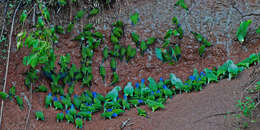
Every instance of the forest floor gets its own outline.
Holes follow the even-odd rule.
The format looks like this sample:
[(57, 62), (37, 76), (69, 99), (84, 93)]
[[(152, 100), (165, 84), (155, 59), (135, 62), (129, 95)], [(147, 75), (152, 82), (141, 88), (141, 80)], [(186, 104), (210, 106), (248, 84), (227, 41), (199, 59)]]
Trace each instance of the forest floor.
[[(243, 3), (239, 0), (234, 4), (227, 1), (219, 1), (203, 0), (189, 1), (190, 9), (189, 13), (185, 12), (181, 9), (177, 9), (173, 6), (175, 2), (168, 0), (145, 0), (141, 1), (133, 0), (134, 1), (116, 3), (113, 9), (103, 12), (99, 15), (89, 20), (82, 20), (71, 34), (59, 35), (59, 42), (55, 49), (55, 53), (58, 57), (67, 53), (71, 55), (71, 62), (75, 64), (79, 67), (81, 54), (79, 43), (71, 40), (82, 28), (82, 23), (95, 23), (97, 29), (105, 34), (105, 40), (110, 38), (110, 23), (118, 19), (122, 20), (127, 24), (125, 37), (119, 42), (124, 45), (135, 45), (131, 40), (130, 33), (134, 31), (140, 34), (141, 40), (145, 39), (152, 36), (162, 38), (166, 31), (171, 27), (171, 18), (176, 15), (183, 24), (185, 35), (183, 40), (177, 42), (181, 45), (182, 55), (181, 60), (173, 65), (163, 63), (157, 59), (152, 50), (161, 45), (161, 40), (154, 44), (148, 52), (143, 57), (139, 52), (135, 58), (128, 63), (124, 62), (119, 62), (117, 69), (120, 79), (119, 86), (123, 86), (130, 82), (138, 82), (143, 78), (152, 77), (157, 80), (161, 77), (168, 78), (170, 73), (173, 73), (182, 80), (186, 80), (188, 76), (192, 74), (194, 67), (201, 71), (205, 68), (210, 68), (217, 67), (229, 59), (237, 63), (253, 53), (259, 52), (260, 44), (259, 36), (249, 32), (248, 40), (244, 45), (234, 40), (235, 36), (235, 32), (241, 20), (250, 19), (254, 20), (250, 30), (253, 31), (257, 25), (260, 25), (260, 16), (246, 16), (253, 11), (259, 11), (260, 3), (256, 0), (250, 0)], [(121, 129), (122, 122), (129, 119), (128, 126), (123, 128), (127, 130), (189, 130), (230, 130), (239, 128), (241, 121), (232, 116), (224, 113), (239, 111), (236, 107), (237, 101), (241, 98), (241, 94), (251, 81), (260, 76), (255, 70), (259, 70), (259, 64), (241, 73), (236, 79), (230, 81), (226, 79), (206, 86), (202, 91), (185, 94), (177, 95), (167, 101), (165, 109), (156, 112), (152, 112), (145, 106), (140, 107), (148, 111), (149, 118), (141, 117), (137, 115), (137, 110), (133, 108), (116, 119), (108, 120), (101, 119), (100, 112), (94, 115), (92, 121), (85, 122), (83, 128), (91, 130), (114, 130)], [(55, 111), (54, 108), (47, 108), (43, 107), (45, 94), (41, 93), (32, 93), (32, 114), (36, 111), (40, 110), (45, 113), (45, 121), (37, 121), (31, 113), (28, 129), (33, 130), (69, 130), (76, 129), (73, 124), (67, 124), (66, 122), (56, 123), (56, 114), (60, 111)], [(14, 32), (10, 60), (6, 91), (11, 87), (13, 82), (15, 82), (19, 96), (23, 93), (29, 98), (30, 93), (24, 85), (24, 74), (28, 68), (22, 64), (22, 60), (29, 50), (27, 49), (16, 50), (15, 37), (19, 30), (19, 26)], [(19, 130), (25, 128), (27, 114), (29, 110), (25, 102), (25, 110), (20, 110), (15, 101), (5, 101), (1, 130)], [(94, 78), (93, 84), (90, 90), (95, 91), (104, 95), (113, 88), (104, 85), (99, 74), (99, 68), (102, 58), (103, 45), (95, 52), (92, 66)], [(189, 31), (195, 31), (200, 32), (211, 40), (214, 45), (207, 49), (203, 57), (200, 57), (198, 51), (199, 44), (192, 37)], [(249, 125), (249, 129), (256, 130), (260, 127), (260, 112), (259, 108), (255, 111), (256, 122)], [(134, 26), (130, 25), (129, 15), (135, 12), (139, 12), (140, 16), (140, 22)], [(1, 85), (3, 80), (5, 68), (5, 59), (0, 59), (0, 69)], [(83, 90), (78, 83), (75, 88), (76, 93), (80, 93)], [(61, 15), (57, 19), (67, 16), (68, 12), (61, 10)], [(55, 24), (66, 24), (65, 20), (54, 20)], [(107, 79), (111, 79), (112, 75), (111, 70), (107, 69)], [(47, 84), (46, 80), (41, 80), (36, 84)], [(106, 68), (110, 68), (108, 59), (104, 64)], [(1, 43), (1, 50), (6, 49), (5, 45)], [(108, 39), (104, 44), (112, 46)], [(0, 52), (0, 56), (5, 56), (5, 52)], [(105, 84), (109, 84), (111, 80), (107, 80)], [(234, 7), (238, 8), (241, 11), (237, 11)], [(4, 5), (0, 5), (1, 10)], [(75, 15), (76, 9), (73, 12)]]

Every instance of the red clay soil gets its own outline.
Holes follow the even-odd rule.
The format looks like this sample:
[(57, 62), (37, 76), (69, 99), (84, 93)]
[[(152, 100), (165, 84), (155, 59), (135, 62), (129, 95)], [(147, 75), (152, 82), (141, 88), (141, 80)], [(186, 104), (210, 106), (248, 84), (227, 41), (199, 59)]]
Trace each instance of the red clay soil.
[[(148, 110), (150, 119), (137, 116), (137, 112), (134, 108), (128, 111), (118, 118), (111, 120), (105, 120), (100, 117), (100, 113), (95, 114), (92, 121), (88, 121), (84, 123), (84, 129), (99, 130), (107, 129), (111, 130), (120, 129), (121, 123), (129, 118), (132, 125), (125, 128), (128, 129), (172, 129), (181, 130), (196, 129), (200, 130), (209, 129), (215, 129), (217, 130), (226, 129), (224, 125), (226, 121), (221, 117), (215, 117), (194, 123), (197, 120), (209, 115), (231, 111), (235, 110), (234, 105), (238, 98), (241, 88), (240, 86), (248, 81), (248, 72), (246, 71), (241, 74), (238, 79), (230, 81), (222, 81), (217, 84), (208, 85), (203, 91), (189, 94), (178, 95), (167, 101), (166, 109), (158, 111), (153, 113), (144, 106), (141, 106)], [(170, 73), (174, 73), (184, 81), (193, 72), (194, 67), (200, 71), (206, 67), (211, 68), (223, 64), (228, 58), (222, 45), (215, 45), (208, 49), (204, 57), (199, 57), (196, 46), (198, 44), (193, 42), (187, 42), (185, 38), (182, 44), (182, 59), (175, 65), (164, 64), (153, 55), (151, 60), (149, 62), (147, 54), (143, 57), (138, 53), (137, 57), (127, 64), (128, 63), (119, 63), (117, 71), (119, 73), (120, 81), (119, 85), (123, 87), (126, 83), (130, 81), (134, 83), (138, 81), (142, 78), (147, 78), (150, 76), (158, 80), (161, 77), (168, 78)], [(56, 113), (61, 111), (56, 111), (52, 108), (46, 109), (44, 106), (44, 98), (46, 94), (38, 93), (33, 93), (32, 98), (32, 112), (30, 116), (30, 122), (28, 128), (32, 130), (56, 130), (60, 129), (67, 130), (76, 129), (73, 124), (68, 124), (64, 122), (60, 123), (56, 123)], [(28, 69), (22, 65), (22, 58), (27, 53), (26, 48), (18, 51), (12, 51), (11, 56), (9, 69), (7, 86), (6, 90), (10, 89), (12, 82), (16, 82), (17, 94), (25, 93), (29, 97), (29, 93), (24, 84), (24, 77), (23, 73)], [(25, 127), (28, 110), (25, 100), (25, 109), (21, 111), (14, 101), (6, 101), (4, 107), (3, 124), (1, 127), (2, 130), (10, 129), (15, 130), (24, 129)], [(70, 38), (66, 39), (67, 37), (61, 35), (59, 44), (55, 53), (58, 55), (70, 53), (72, 57), (72, 62), (79, 66), (80, 52), (78, 42), (70, 42)], [(98, 72), (98, 67), (101, 62), (101, 47), (95, 53), (93, 64), (93, 71), (95, 81), (90, 89), (100, 93), (105, 94), (114, 87), (105, 87)], [(252, 53), (257, 51), (256, 49), (260, 44), (259, 40), (256, 44), (246, 44), (247, 51), (245, 52), (242, 46), (236, 43), (231, 52), (230, 59), (234, 60), (236, 63), (247, 57)], [(43, 111), (45, 115), (45, 121), (35, 121), (34, 112), (38, 110)], [(107, 69), (108, 73), (107, 84), (109, 84), (111, 76), (111, 69)], [(76, 93), (79, 93), (83, 91), (79, 84), (76, 85)], [(46, 80), (40, 79), (36, 85), (42, 84), (47, 84)], [(104, 65), (109, 68), (109, 62), (107, 61)], [(12, 48), (16, 48), (14, 44)], [(187, 46), (191, 46), (191, 48), (187, 48)], [(4, 69), (2, 65), (0, 69)]]

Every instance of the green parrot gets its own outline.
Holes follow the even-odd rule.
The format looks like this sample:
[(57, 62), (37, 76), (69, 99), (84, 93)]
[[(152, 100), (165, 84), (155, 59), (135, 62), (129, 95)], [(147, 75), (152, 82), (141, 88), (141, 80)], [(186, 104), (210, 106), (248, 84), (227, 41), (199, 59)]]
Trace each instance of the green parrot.
[(97, 31), (98, 32), (93, 33), (94, 36), (98, 38), (103, 39), (103, 37), (104, 37), (102, 33)]
[(144, 103), (143, 100), (139, 99), (132, 99), (128, 101), (130, 102), (129, 103), (135, 106), (136, 107), (141, 104)]
[(124, 95), (127, 96), (131, 96), (132, 97), (134, 93), (134, 89), (132, 85), (132, 82), (128, 82), (124, 89)]
[(53, 104), (55, 109), (58, 110), (62, 110), (63, 108), (63, 104), (62, 106), (61, 102), (59, 102), (56, 96), (54, 97), (53, 98)]
[(181, 55), (181, 50), (179, 44), (176, 44), (174, 50), (175, 56), (176, 54), (177, 61), (180, 59)]
[(15, 96), (16, 92), (16, 88), (17, 87), (13, 86), (9, 89), (9, 98), (11, 99)]
[(92, 9), (89, 13), (89, 16), (88, 17), (97, 15), (99, 13), (99, 9), (97, 8)]
[(23, 105), (23, 99), (19, 96), (15, 96), (16, 101), (21, 110), (23, 110), (24, 106)]
[(69, 114), (73, 116), (74, 118), (76, 116), (77, 110), (75, 109), (73, 103), (68, 111), (69, 113)]
[(122, 46), (120, 48), (120, 60), (122, 61), (124, 57), (126, 54), (126, 48)]
[(112, 24), (112, 25), (119, 28), (123, 28), (124, 26), (123, 22), (119, 20), (115, 22)]
[(115, 72), (113, 72), (113, 75), (112, 80), (110, 86), (111, 86), (119, 82), (119, 77), (117, 73)]
[(179, 6), (188, 11), (189, 9), (188, 10), (188, 5), (186, 4), (184, 0), (178, 0), (175, 4), (174, 6)]
[(135, 12), (137, 13), (132, 14), (130, 17), (130, 19), (133, 25), (137, 24), (137, 23), (139, 20), (139, 13)]
[(204, 38), (201, 34), (191, 31), (191, 32), (197, 41), (202, 42)]
[(113, 72), (117, 71), (116, 70), (117, 62), (116, 64), (116, 59), (112, 57), (110, 62), (110, 66)]
[(61, 102), (65, 107), (66, 111), (72, 104), (72, 103), (69, 95), (65, 96), (67, 97), (61, 96), (60, 95)]
[(113, 33), (117, 38), (121, 38), (122, 34), (123, 34), (123, 30), (121, 28), (115, 27), (115, 29), (114, 27), (112, 31)]
[(50, 106), (52, 106), (52, 94), (50, 92), (45, 98), (45, 107), (48, 108)]
[(147, 49), (148, 47), (145, 41), (141, 41), (140, 46), (142, 56), (143, 54), (144, 56), (144, 53)]
[(172, 19), (172, 23), (176, 25), (180, 24), (179, 23), (178, 19), (176, 18), (178, 17), (173, 17)]
[(38, 120), (42, 120), (43, 121), (44, 120), (44, 116), (43, 112), (39, 111), (36, 111), (35, 114), (36, 119)]
[(183, 37), (183, 29), (180, 27), (178, 27), (176, 31), (180, 34), (178, 35), (179, 39), (182, 39)]
[(109, 91), (105, 97), (106, 101), (110, 101), (111, 100), (115, 102), (116, 102), (118, 96), (118, 92), (121, 91), (121, 87), (119, 86), (114, 87), (110, 92)]
[(64, 120), (64, 115), (61, 111), (61, 113), (57, 113), (56, 118), (58, 123), (59, 122), (60, 122)]
[(164, 85), (163, 88), (163, 92), (165, 96), (166, 100), (168, 97), (172, 97), (173, 93), (169, 88), (168, 89), (166, 85)]
[(68, 109), (66, 112), (65, 119), (66, 119), (68, 123), (73, 123), (74, 121), (74, 117), (70, 114), (68, 113)]
[(99, 72), (102, 78), (103, 82), (105, 82), (106, 71), (105, 67), (101, 64), (99, 68)]
[(165, 40), (169, 38), (173, 35), (173, 30), (171, 29), (169, 29), (166, 33), (164, 37)]
[(131, 35), (133, 42), (137, 43), (136, 44), (136, 47), (139, 47), (140, 37), (137, 33), (133, 32), (132, 31)]
[(161, 103), (151, 100), (147, 99), (149, 100), (146, 100), (146, 104), (148, 104), (148, 107), (152, 109), (153, 113), (154, 112), (158, 109), (161, 108), (165, 108), (165, 106)]
[(91, 24), (85, 24), (83, 28), (83, 30), (84, 32), (89, 31), (94, 28), (93, 25), (94, 24), (89, 23)]
[(102, 117), (106, 119), (109, 118), (107, 119), (112, 119), (113, 112), (104, 112), (101, 114), (101, 118)]
[(83, 126), (83, 122), (81, 118), (76, 118), (75, 121), (76, 128), (82, 128)]
[(203, 45), (201, 45), (199, 49), (199, 53), (200, 57), (202, 57), (205, 51), (206, 47), (203, 43)]
[(45, 85), (42, 85), (38, 86), (35, 90), (35, 92), (47, 92), (48, 90), (46, 86)]
[(68, 94), (71, 95), (74, 93), (74, 85), (70, 85), (72, 86), (68, 87)]
[(111, 42), (114, 44), (118, 44), (119, 42), (118, 38), (113, 34), (111, 34)]
[(156, 40), (156, 38), (155, 37), (151, 37), (147, 39), (146, 43), (148, 46), (154, 44), (154, 43)]
[(73, 98), (73, 103), (78, 110), (80, 107), (80, 105), (82, 102), (79, 97), (78, 95), (74, 95)]
[(128, 103), (127, 96), (124, 95), (124, 99), (122, 101), (122, 105), (124, 110), (127, 109), (129, 110), (130, 108), (130, 104)]
[(89, 112), (85, 111), (81, 111), (77, 113), (77, 115), (85, 120), (85, 119), (92, 120), (92, 114)]
[(163, 44), (162, 46), (163, 48), (167, 48), (170, 44), (170, 40), (166, 39)]
[(8, 94), (4, 92), (0, 92), (0, 98), (4, 100), (8, 98), (10, 96)]
[(147, 117), (147, 113), (144, 109), (138, 108), (137, 107), (138, 115), (141, 116)]

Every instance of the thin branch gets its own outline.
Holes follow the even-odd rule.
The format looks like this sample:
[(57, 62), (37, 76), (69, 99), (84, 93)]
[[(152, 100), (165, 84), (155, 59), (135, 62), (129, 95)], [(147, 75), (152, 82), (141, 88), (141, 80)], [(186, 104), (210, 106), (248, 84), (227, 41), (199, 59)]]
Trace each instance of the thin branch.
[(30, 101), (29, 100), (26, 96), (27, 95), (24, 95), (24, 99), (25, 99), (29, 108), (29, 111), (27, 115), (25, 127), (25, 130), (27, 130), (29, 122), (31, 112), (32, 106), (32, 104), (30, 102), (31, 101), (32, 103), (32, 83), (30, 89)]
[[(8, 54), (6, 66), (5, 76), (4, 81), (3, 92), (5, 92), (6, 85), (7, 81), (8, 69), (9, 67), (10, 53), (12, 42), (13, 26), (14, 26), (15, 18), (17, 12), (21, 4), (22, 0), (20, 0), (19, 4), (18, 4), (13, 16), (12, 22), (11, 29), (9, 37), (9, 41)], [(3, 99), (1, 104), (0, 119), (0, 128), (1, 126), (3, 111), (4, 103)]]
[(4, 19), (1, 32), (0, 38), (2, 38), (2, 37), (5, 27), (6, 17), (5, 19), (8, 7), (9, 0), (7, 0), (5, 7), (4, 14)]
[(193, 122), (194, 123), (196, 123), (202, 120), (204, 120), (212, 117), (219, 116), (231, 115), (236, 114), (242, 111), (233, 111), (235, 112), (231, 112), (219, 113), (207, 116)]

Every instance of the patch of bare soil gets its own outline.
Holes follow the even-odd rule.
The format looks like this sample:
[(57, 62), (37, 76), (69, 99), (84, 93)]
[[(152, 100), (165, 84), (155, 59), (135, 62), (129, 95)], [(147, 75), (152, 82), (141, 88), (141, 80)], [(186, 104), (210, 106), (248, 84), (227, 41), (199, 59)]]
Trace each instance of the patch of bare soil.
[[(149, 118), (137, 116), (137, 110), (133, 108), (114, 120), (105, 120), (100, 117), (100, 113), (95, 114), (92, 121), (84, 122), (84, 129), (95, 130), (115, 130), (119, 129), (123, 121), (130, 119), (129, 124), (125, 129), (136, 129), (147, 130), (152, 129), (156, 130), (160, 129), (164, 130), (187, 130), (191, 129), (198, 130), (205, 130), (209, 129), (216, 130), (225, 130), (233, 129), (232, 120), (226, 119), (222, 116), (213, 116), (209, 118), (203, 118), (211, 115), (228, 112), (236, 111), (235, 105), (245, 84), (249, 81), (249, 76), (251, 69), (241, 73), (237, 79), (231, 81), (223, 80), (216, 84), (207, 85), (203, 91), (186, 94), (178, 95), (167, 101), (166, 109), (152, 113), (146, 106), (141, 106), (149, 112)], [(168, 78), (170, 73), (174, 73), (184, 81), (192, 72), (195, 67), (201, 72), (204, 68), (212, 68), (222, 64), (228, 59), (232, 60), (236, 63), (247, 57), (252, 53), (259, 52), (257, 49), (260, 45), (260, 41), (255, 41), (242, 45), (236, 42), (230, 45), (230, 50), (228, 55), (225, 44), (216, 44), (208, 49), (203, 57), (199, 57), (198, 50), (198, 43), (186, 35), (180, 43), (182, 51), (182, 57), (180, 61), (174, 65), (164, 64), (156, 58), (154, 54), (147, 53), (142, 57), (139, 52), (136, 57), (128, 63), (118, 61), (117, 71), (119, 75), (120, 81), (117, 85), (124, 86), (128, 82), (138, 82), (143, 78), (147, 78), (150, 76), (157, 80), (161, 77)], [(52, 108), (46, 109), (44, 106), (44, 98), (46, 94), (40, 93), (33, 93), (32, 98), (32, 112), (30, 117), (30, 121), (28, 129), (33, 130), (69, 130), (76, 129), (73, 124), (67, 124), (65, 121), (61, 123), (56, 123), (56, 114), (61, 111), (57, 111)], [(138, 26), (130, 28), (120, 43), (124, 45), (134, 45), (130, 37), (130, 32), (136, 30), (144, 38), (149, 36), (161, 37), (164, 33), (171, 25), (163, 25), (167, 20), (169, 24), (173, 14), (166, 17), (156, 17), (156, 19), (160, 19), (164, 21), (151, 21), (154, 12), (162, 5), (166, 4), (158, 2), (154, 0), (150, 3), (146, 2), (140, 2), (138, 9), (143, 10), (150, 8), (149, 18), (140, 18), (143, 20), (142, 26)], [(16, 82), (17, 94), (25, 93), (28, 98), (30, 95), (24, 84), (24, 73), (28, 68), (22, 64), (22, 57), (29, 53), (27, 49), (15, 50), (17, 45), (13, 44), (11, 54), (7, 85), (7, 91), (11, 87), (12, 82)], [(28, 108), (24, 100), (24, 110), (20, 110), (14, 101), (5, 101), (3, 120), (1, 129), (6, 130), (10, 129), (15, 130), (25, 129), (26, 119)], [(80, 67), (80, 47), (78, 42), (70, 41), (74, 36), (69, 35), (64, 36), (60, 36), (59, 44), (56, 47), (55, 52), (58, 57), (67, 53), (71, 54), (72, 63)], [(93, 63), (93, 69), (94, 81), (90, 90), (95, 91), (104, 95), (113, 88), (105, 85), (101, 79), (98, 70), (99, 65), (102, 59), (102, 49), (105, 45), (101, 45), (95, 53)], [(38, 110), (43, 111), (45, 115), (45, 121), (37, 121), (34, 116), (34, 112)], [(106, 84), (110, 83), (112, 74), (107, 60), (104, 65), (107, 69), (107, 77)], [(99, 23), (100, 29), (106, 35), (106, 39), (109, 39), (110, 30), (102, 28), (107, 25)], [(79, 87), (80, 83), (75, 86), (76, 93), (81, 93), (84, 89)], [(42, 78), (35, 86), (42, 83), (47, 85), (47, 82)], [(161, 44), (158, 42), (150, 48), (150, 51)], [(159, 6), (156, 8), (149, 7), (151, 3)], [(217, 41), (224, 41), (227, 39), (218, 37)], [(141, 16), (146, 17), (145, 12), (141, 12)], [(129, 10), (137, 6), (128, 6)], [(104, 43), (110, 46), (112, 45), (107, 41)], [(1, 64), (0, 69), (4, 70), (3, 64)], [(133, 5), (137, 2), (133, 1), (130, 5)], [(167, 11), (162, 10), (161, 8), (162, 13), (167, 13)], [(125, 15), (119, 18), (125, 19)], [(251, 127), (257, 129), (257, 125)], [(197, 3), (194, 7), (199, 8)], [(183, 18), (184, 22), (189, 20)], [(163, 23), (159, 25), (154, 25), (157, 23)], [(193, 20), (197, 18), (189, 18)]]

